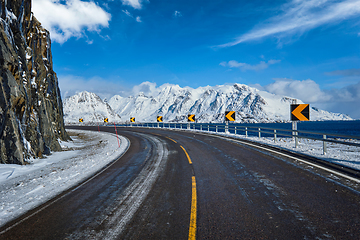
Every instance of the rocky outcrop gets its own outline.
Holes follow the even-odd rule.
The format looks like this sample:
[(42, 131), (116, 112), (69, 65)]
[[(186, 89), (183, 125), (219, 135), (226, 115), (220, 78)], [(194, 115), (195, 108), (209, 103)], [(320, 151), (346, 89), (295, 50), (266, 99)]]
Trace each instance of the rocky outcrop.
[(51, 44), (49, 32), (45, 30), (31, 12), (31, 0), (0, 0), (0, 116), (0, 163), (8, 163), (25, 164), (29, 157), (40, 157), (53, 151), (62, 150), (57, 139), (68, 140), (69, 138), (64, 128), (62, 102), (57, 78), (52, 66)]

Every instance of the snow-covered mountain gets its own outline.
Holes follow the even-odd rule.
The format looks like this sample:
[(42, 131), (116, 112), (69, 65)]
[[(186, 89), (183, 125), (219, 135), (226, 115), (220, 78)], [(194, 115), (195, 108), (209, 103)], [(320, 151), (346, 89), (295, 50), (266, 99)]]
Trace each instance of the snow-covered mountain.
[(103, 122), (104, 118), (108, 118), (109, 122), (121, 122), (121, 117), (113, 111), (109, 104), (103, 101), (100, 97), (95, 94), (90, 92), (84, 91), (68, 98), (64, 101), (63, 105), (64, 115), (64, 119), (65, 123), (79, 123), (79, 118), (83, 118), (84, 123), (95, 122)]
[[(80, 110), (88, 114), (89, 118), (99, 120), (98, 117), (89, 117), (91, 115), (101, 114), (101, 118), (107, 116), (118, 114), (123, 121), (128, 121), (130, 117), (135, 117), (137, 122), (155, 122), (158, 115), (163, 116), (164, 122), (187, 122), (187, 118), (188, 114), (195, 114), (197, 122), (223, 122), (225, 111), (236, 111), (236, 122), (278, 122), (289, 121), (290, 117), (290, 105), (292, 102), (292, 98), (277, 95), (241, 84), (200, 87), (196, 89), (188, 88), (182, 88), (177, 85), (165, 84), (156, 88), (148, 88), (146, 94), (141, 92), (134, 96), (124, 97), (117, 95), (113, 96), (108, 102), (107, 113), (103, 110), (107, 104), (94, 94), (85, 92), (66, 99), (64, 105), (65, 121), (70, 123), (70, 118), (77, 122), (79, 117), (85, 117), (85, 114), (80, 114)], [(311, 107), (310, 116), (311, 120), (351, 120), (350, 116), (330, 112)], [(297, 99), (297, 103), (303, 103), (301, 100)]]
[[(292, 102), (292, 98), (277, 95), (241, 84), (200, 87), (196, 89), (188, 88), (182, 88), (177, 85), (165, 84), (151, 91), (146, 95), (141, 92), (136, 96), (127, 97), (123, 97), (116, 95), (109, 100), (109, 104), (116, 113), (126, 120), (135, 116), (137, 121), (147, 121), (151, 122), (156, 121), (156, 117), (159, 115), (163, 116), (164, 122), (187, 122), (187, 118), (188, 114), (195, 114), (197, 122), (223, 122), (225, 111), (236, 111), (236, 122), (266, 122), (289, 121), (290, 117), (290, 105)], [(310, 116), (311, 120), (352, 120), (349, 116), (342, 114), (337, 114), (317, 109), (318, 108), (311, 108)], [(303, 103), (300, 99), (296, 103)]]

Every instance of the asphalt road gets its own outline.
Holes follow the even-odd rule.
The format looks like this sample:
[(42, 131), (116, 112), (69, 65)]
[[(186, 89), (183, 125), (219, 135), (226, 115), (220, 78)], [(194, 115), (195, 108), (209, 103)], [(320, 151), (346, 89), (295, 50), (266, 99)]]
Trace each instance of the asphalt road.
[[(54, 203), (25, 220), (18, 219), (1, 228), (0, 232), (12, 225), (9, 230), (0, 235), (0, 239), (185, 239), (195, 237), (199, 239), (360, 239), (360, 188), (358, 183), (287, 157), (209, 135), (156, 129), (118, 128), (118, 133), (128, 138), (132, 142), (128, 152), (107, 170), (76, 190), (71, 190)], [(100, 130), (114, 132), (114, 128), (104, 127)], [(28, 216), (42, 207), (40, 207), (27, 214)]]

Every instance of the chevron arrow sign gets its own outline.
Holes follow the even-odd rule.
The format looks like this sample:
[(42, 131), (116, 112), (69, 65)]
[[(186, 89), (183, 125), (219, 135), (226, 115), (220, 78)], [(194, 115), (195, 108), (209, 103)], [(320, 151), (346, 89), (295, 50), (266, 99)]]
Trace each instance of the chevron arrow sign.
[(309, 121), (310, 119), (310, 109), (309, 104), (292, 104), (291, 107), (291, 121)]
[(195, 115), (193, 114), (189, 114), (188, 117), (188, 122), (195, 122)]
[(226, 111), (225, 114), (225, 121), (235, 121), (235, 111)]

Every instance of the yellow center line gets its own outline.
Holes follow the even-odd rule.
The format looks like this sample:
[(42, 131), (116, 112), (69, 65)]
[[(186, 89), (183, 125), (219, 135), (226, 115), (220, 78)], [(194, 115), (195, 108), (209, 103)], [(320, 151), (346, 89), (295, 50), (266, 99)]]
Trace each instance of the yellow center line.
[(167, 138), (175, 143), (177, 143), (177, 142), (169, 137), (165, 137)]
[(192, 194), (191, 209), (190, 224), (189, 231), (189, 235), (188, 239), (191, 240), (195, 240), (196, 238), (196, 231), (197, 205), (197, 198), (196, 187), (196, 183), (195, 176), (192, 176)]
[(186, 155), (188, 159), (190, 165), (191, 163), (192, 165), (192, 162), (188, 154), (184, 148), (180, 145), (181, 149), (182, 148)]
[[(192, 193), (191, 208), (190, 223), (189, 230), (189, 234), (188, 239), (191, 240), (195, 240), (196, 238), (196, 230), (197, 212), (197, 198), (196, 183), (195, 176), (192, 176)], [(192, 164), (192, 162), (186, 150), (180, 144), (180, 146), (183, 150), (188, 158), (189, 164)]]

